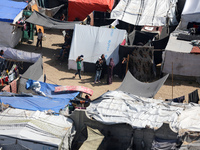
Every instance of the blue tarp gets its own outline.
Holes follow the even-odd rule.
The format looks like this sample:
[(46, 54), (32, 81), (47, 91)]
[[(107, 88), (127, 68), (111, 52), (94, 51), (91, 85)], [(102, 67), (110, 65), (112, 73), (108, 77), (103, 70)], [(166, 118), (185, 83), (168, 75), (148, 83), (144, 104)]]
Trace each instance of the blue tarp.
[(0, 21), (12, 23), (14, 19), (27, 5), (27, 3), (25, 2), (20, 2), (12, 0), (0, 0)]
[[(37, 110), (41, 111), (48, 110), (52, 110), (56, 112), (57, 113), (59, 113), (59, 110), (64, 108), (68, 103), (69, 105), (69, 101), (74, 99), (79, 93), (79, 92), (62, 93), (54, 93), (55, 87), (60, 85), (48, 84), (40, 81), (41, 87), (40, 91), (44, 92), (46, 95), (46, 97), (42, 96), (33, 96), (22, 94), (21, 95), (8, 93), (0, 93), (0, 99), (1, 103), (8, 104), (13, 107), (16, 108), (35, 111)], [(28, 81), (33, 81), (34, 83), (34, 80), (30, 80)]]

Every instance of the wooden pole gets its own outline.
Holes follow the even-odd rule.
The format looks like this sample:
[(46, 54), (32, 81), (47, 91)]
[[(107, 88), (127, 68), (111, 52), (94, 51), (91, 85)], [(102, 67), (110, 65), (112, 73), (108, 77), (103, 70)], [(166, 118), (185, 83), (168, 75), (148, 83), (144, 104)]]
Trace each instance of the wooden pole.
[(128, 70), (129, 57), (129, 53), (127, 56), (127, 60), (126, 69), (126, 74)]
[(173, 98), (173, 61), (172, 63), (172, 100)]

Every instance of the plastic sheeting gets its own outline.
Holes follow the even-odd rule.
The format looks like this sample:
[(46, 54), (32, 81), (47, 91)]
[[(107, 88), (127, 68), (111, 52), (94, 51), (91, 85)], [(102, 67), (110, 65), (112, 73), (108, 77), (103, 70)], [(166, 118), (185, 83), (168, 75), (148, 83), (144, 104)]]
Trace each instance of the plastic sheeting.
[[(0, 21), (5, 22), (7, 22), (12, 23), (17, 15), (27, 6), (27, 3), (25, 2), (18, 2), (14, 0), (1, 0), (0, 3), (0, 8), (1, 6), (0, 13)], [(1, 27), (2, 29), (2, 26)]]
[(122, 83), (118, 89), (116, 90), (118, 90), (129, 93), (139, 96), (144, 97), (151, 98), (155, 96), (155, 95), (164, 83), (168, 77), (168, 75), (167, 75), (160, 79), (154, 82), (150, 83), (146, 83), (138, 81), (130, 72), (131, 71), (128, 71)]
[(36, 110), (42, 111), (46, 111), (51, 110), (55, 112), (55, 113), (59, 113), (59, 110), (64, 108), (65, 106), (69, 104), (69, 101), (74, 99), (74, 97), (76, 97), (78, 93), (73, 93), (69, 94), (63, 94), (62, 96), (64, 97), (60, 98), (59, 97), (60, 95), (58, 95), (58, 98), (52, 98), (40, 96), (32, 96), (16, 95), (13, 97), (1, 96), (0, 99), (1, 103), (8, 104), (13, 107), (16, 108), (27, 110), (38, 111)]
[(112, 10), (112, 8), (114, 4), (114, 0), (69, 0), (68, 3), (68, 14), (69, 18), (67, 19), (70, 21), (74, 21), (77, 17), (80, 20), (84, 20), (89, 14), (95, 10), (95, 11), (99, 11), (106, 12), (108, 10)]
[[(77, 66), (75, 62), (78, 56), (83, 55), (84, 55), (84, 62), (95, 63), (96, 63), (97, 59), (103, 54), (105, 55), (106, 60), (110, 60), (110, 58), (113, 58), (116, 65), (118, 63), (119, 59), (118, 53), (119, 45), (122, 42), (126, 35), (126, 31), (124, 30), (113, 29), (100, 27), (96, 27), (80, 25), (75, 25), (75, 30), (74, 30), (72, 42), (69, 56), (68, 69), (72, 69), (77, 70), (76, 66)], [(108, 65), (109, 61), (107, 61)]]
[(198, 0), (186, 0), (183, 11), (182, 12), (181, 18), (181, 22), (179, 26), (179, 28), (184, 29), (186, 29), (189, 22), (200, 22), (200, 17), (199, 19), (200, 11), (200, 1)]
[(121, 0), (116, 7), (112, 10), (111, 15), (111, 19), (118, 19), (131, 24), (136, 25), (142, 26), (146, 25), (153, 26), (163, 26), (167, 24), (167, 17), (169, 17), (170, 23), (172, 25), (176, 25), (177, 23), (175, 12), (176, 4), (177, 0), (130, 0)]
[(4, 56), (6, 59), (10, 59), (18, 61), (21, 61), (35, 63), (41, 56), (41, 54), (29, 52), (27, 52), (20, 50), (10, 48), (4, 47), (0, 47), (1, 50), (4, 50)]
[(0, 144), (7, 145), (15, 144), (16, 142), (22, 146), (27, 148), (28, 149), (48, 149), (57, 148), (70, 149), (72, 140), (74, 135), (74, 131), (73, 124), (72, 120), (63, 116), (60, 116), (48, 115), (43, 112), (35, 111), (37, 112), (15, 109), (7, 108), (4, 112), (0, 113), (0, 134), (1, 139), (5, 139), (0, 141)]
[(74, 29), (75, 24), (79, 24), (80, 23), (79, 21), (71, 22), (62, 21), (52, 18), (51, 18), (36, 11), (35, 10), (32, 14), (26, 21), (27, 22), (38, 25), (43, 26), (48, 28), (57, 29)]
[(100, 97), (95, 100), (96, 101), (91, 102), (89, 107), (86, 108), (88, 115), (96, 120), (101, 122), (105, 124), (109, 124), (124, 123), (130, 124), (133, 128), (160, 128), (163, 124), (165, 122), (169, 123), (172, 130), (172, 131), (177, 132), (176, 122), (180, 113), (181, 114), (184, 108), (180, 107), (176, 107), (176, 106), (172, 104), (168, 104), (162, 101), (163, 100), (148, 99), (125, 93), (120, 91), (111, 91), (104, 94)]

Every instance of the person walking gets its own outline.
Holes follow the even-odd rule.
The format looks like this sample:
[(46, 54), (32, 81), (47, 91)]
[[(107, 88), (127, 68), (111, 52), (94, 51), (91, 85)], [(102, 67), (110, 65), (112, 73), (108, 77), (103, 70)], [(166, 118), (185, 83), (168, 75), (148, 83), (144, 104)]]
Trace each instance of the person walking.
[(39, 31), (38, 34), (38, 36), (36, 46), (37, 47), (36, 50), (39, 46), (39, 44), (42, 49), (42, 42), (43, 34), (41, 30), (42, 29), (37, 30)]
[(96, 72), (95, 79), (94, 83), (98, 82), (96, 81), (100, 82), (101, 72), (102, 72), (102, 68), (103, 60), (102, 62), (101, 57), (99, 57), (99, 58), (96, 62)]
[(108, 73), (107, 80), (107, 84), (112, 84), (113, 76), (113, 69), (115, 65), (113, 59), (114, 58), (110, 58), (110, 60), (108, 68)]
[(74, 79), (78, 73), (79, 75), (80, 80), (81, 78), (81, 61), (83, 61), (82, 57), (84, 56), (82, 55), (80, 56), (76, 59), (77, 67), (77, 72), (75, 74)]

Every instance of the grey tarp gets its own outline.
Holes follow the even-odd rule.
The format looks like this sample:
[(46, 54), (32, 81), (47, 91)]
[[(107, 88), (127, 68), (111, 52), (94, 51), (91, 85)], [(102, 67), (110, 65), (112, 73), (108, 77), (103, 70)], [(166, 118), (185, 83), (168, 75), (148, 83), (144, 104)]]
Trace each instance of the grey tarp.
[(81, 22), (79, 21), (69, 22), (57, 20), (58, 19), (51, 18), (45, 15), (42, 15), (41, 13), (34, 11), (32, 14), (26, 21), (27, 22), (38, 25), (43, 26), (48, 28), (59, 29), (74, 29), (75, 24), (79, 24)]
[(18, 93), (24, 92), (25, 93), (30, 93), (35, 94), (35, 93), (29, 90), (27, 91), (25, 87), (26, 83), (27, 80), (30, 79), (40, 81), (44, 82), (42, 81), (44, 81), (43, 76), (43, 66), (42, 55), (34, 64), (30, 66), (22, 76), (23, 77), (19, 79), (18, 84), (19, 82), (18, 87)]
[(150, 83), (144, 83), (139, 81), (128, 71), (122, 83), (118, 89), (116, 90), (118, 90), (129, 93), (139, 96), (144, 97), (151, 98), (155, 96), (155, 95), (161, 87), (166, 80), (168, 78), (169, 74), (166, 75), (162, 78), (154, 82)]

